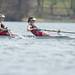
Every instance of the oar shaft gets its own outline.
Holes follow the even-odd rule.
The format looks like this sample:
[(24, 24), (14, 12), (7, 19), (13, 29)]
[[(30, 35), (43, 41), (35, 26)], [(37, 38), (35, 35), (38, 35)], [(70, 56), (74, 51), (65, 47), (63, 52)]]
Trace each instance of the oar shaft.
[(59, 32), (66, 33), (75, 34), (75, 32), (71, 32), (65, 31), (61, 31)]
[(66, 33), (75, 34), (75, 32), (67, 31), (56, 30), (52, 30), (40, 29), (44, 31), (55, 32), (62, 33)]

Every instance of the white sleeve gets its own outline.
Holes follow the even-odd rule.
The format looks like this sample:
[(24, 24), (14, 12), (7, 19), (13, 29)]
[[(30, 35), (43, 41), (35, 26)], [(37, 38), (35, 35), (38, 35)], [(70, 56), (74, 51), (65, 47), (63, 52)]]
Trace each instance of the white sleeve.
[(27, 27), (27, 30), (31, 30), (31, 26), (29, 24)]

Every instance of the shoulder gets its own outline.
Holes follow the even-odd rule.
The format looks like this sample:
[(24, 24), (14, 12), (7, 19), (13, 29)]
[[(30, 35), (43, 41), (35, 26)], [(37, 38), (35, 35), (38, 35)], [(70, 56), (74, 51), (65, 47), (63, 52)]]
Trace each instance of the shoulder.
[(28, 24), (28, 27), (32, 27), (32, 26)]
[(4, 24), (2, 23), (0, 24), (4, 26)]

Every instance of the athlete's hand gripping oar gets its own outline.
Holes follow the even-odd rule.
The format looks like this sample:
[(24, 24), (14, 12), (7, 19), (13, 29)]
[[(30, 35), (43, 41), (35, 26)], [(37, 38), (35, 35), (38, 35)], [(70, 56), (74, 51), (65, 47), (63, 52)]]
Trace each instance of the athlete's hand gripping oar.
[(26, 39), (24, 37), (17, 33), (11, 32), (9, 29), (8, 33), (9, 32), (10, 37), (15, 38), (16, 36), (22, 39)]
[(12, 30), (8, 29), (8, 34), (9, 36), (14, 38), (15, 37), (15, 33), (14, 35), (13, 32), (10, 31)]
[(70, 31), (66, 31), (56, 30), (50, 30), (44, 29), (40, 29), (40, 30), (52, 32), (64, 33), (66, 33), (75, 34), (75, 32)]

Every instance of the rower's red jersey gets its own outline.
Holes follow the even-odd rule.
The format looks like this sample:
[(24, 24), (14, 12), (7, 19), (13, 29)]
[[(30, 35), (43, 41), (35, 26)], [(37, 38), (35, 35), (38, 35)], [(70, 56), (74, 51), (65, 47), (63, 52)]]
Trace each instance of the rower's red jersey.
[(36, 26), (33, 25), (29, 28), (34, 28), (30, 31), (36, 36), (43, 36), (43, 32), (39, 30)]
[(9, 32), (2, 31), (4, 32), (0, 32), (0, 36), (9, 36), (10, 35)]
[(43, 32), (39, 31), (35, 29), (30, 31), (36, 36), (43, 36)]

